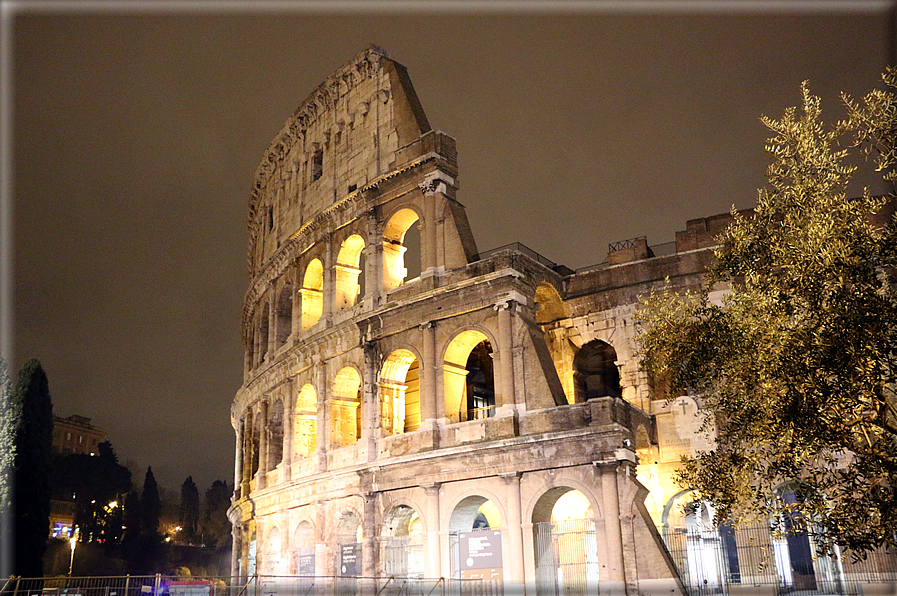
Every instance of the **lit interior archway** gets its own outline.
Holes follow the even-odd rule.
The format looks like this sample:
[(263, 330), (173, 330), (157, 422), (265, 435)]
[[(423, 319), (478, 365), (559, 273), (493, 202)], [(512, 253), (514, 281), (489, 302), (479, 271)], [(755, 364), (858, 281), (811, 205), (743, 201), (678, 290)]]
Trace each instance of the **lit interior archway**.
[(622, 392), (619, 371), (616, 364), (617, 356), (613, 347), (605, 342), (596, 339), (584, 345), (576, 354), (573, 361), (573, 374), (576, 402), (580, 403), (592, 398), (609, 396), (622, 397)]
[(347, 309), (354, 305), (363, 289), (362, 285), (364, 280), (361, 274), (363, 270), (362, 254), (365, 244), (361, 235), (353, 234), (342, 242), (335, 266), (335, 279), (334, 306), (336, 312)]
[(269, 470), (274, 468), (282, 462), (283, 458), (284, 426), (284, 408), (282, 400), (278, 399), (269, 407), (268, 416), (268, 445), (267, 464)]
[(379, 382), (381, 428), (387, 434), (398, 434), (416, 431), (421, 425), (419, 364), (414, 354), (405, 348), (391, 353), (384, 363), (380, 373)]
[(381, 553), (386, 575), (398, 577), (423, 577), (424, 571), (424, 533), (422, 521), (414, 509), (405, 505), (400, 505), (392, 508), (386, 516), (383, 526), (381, 541)]
[(322, 315), (323, 311), (323, 264), (319, 259), (315, 258), (307, 265), (301, 290), (302, 328), (305, 330), (310, 328), (316, 324)]
[(444, 359), (444, 390), (446, 414), (452, 422), (464, 421), (491, 417), (495, 410), (495, 395), (492, 350), (489, 340), (485, 334), (476, 330), (467, 330), (457, 335), (448, 346)]
[(537, 594), (571, 594), (598, 595), (599, 577), (598, 547), (594, 519), (595, 515), (588, 497), (578, 490), (563, 486), (550, 489), (540, 497), (535, 506), (532, 515)]
[(383, 247), (383, 287), (387, 291), (401, 285), (407, 279), (419, 276), (421, 268), (420, 237), (419, 225), (413, 225), (419, 221), (419, 215), (411, 209), (405, 208), (399, 210), (391, 217), (384, 230)]
[(293, 442), (295, 454), (299, 458), (307, 458), (316, 448), (317, 430), (317, 397), (315, 389), (312, 384), (305, 384), (300, 390), (297, 398), (295, 412), (295, 429)]
[(333, 436), (332, 438), (334, 447), (343, 447), (355, 444), (360, 436), (361, 379), (357, 370), (351, 367), (345, 367), (339, 371), (334, 379), (331, 403)]

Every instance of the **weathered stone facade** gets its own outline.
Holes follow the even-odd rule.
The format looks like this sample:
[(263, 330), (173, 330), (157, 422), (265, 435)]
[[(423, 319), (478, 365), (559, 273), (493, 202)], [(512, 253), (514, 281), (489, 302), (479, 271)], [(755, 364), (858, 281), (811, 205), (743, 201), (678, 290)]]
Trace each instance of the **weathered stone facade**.
[[(246, 350), (244, 380), (230, 412), (236, 435), (233, 568), (235, 574), (339, 576), (352, 557), (358, 557), (354, 576), (461, 577), (459, 535), (476, 530), (499, 530), (502, 562), (498, 575), (508, 593), (541, 593), (544, 582), (630, 593), (681, 592), (675, 567), (656, 529), (677, 491), (668, 476), (694, 435), (694, 399), (672, 407), (655, 394), (635, 357), (633, 314), (638, 296), (664, 286), (667, 277), (679, 288), (698, 286), (715, 236), (726, 217), (691, 221), (667, 255), (655, 255), (643, 239), (622, 244), (600, 265), (576, 273), (517, 245), (479, 254), (458, 194), (455, 139), (431, 129), (404, 68), (373, 46), (340, 68), (311, 94), (274, 140), (258, 171), (249, 209), (251, 283), (244, 304), (242, 331)], [(578, 561), (562, 561), (543, 541), (575, 540)], [(586, 583), (573, 585), (573, 566), (562, 579), (564, 565), (581, 566)], [(557, 536), (562, 523), (579, 524), (566, 538)]]

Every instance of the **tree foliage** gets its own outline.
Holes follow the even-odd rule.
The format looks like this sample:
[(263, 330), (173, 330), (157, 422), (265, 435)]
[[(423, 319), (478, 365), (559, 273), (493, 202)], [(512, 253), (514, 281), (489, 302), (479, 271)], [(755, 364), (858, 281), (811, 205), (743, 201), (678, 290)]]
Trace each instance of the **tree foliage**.
[(183, 538), (187, 541), (192, 543), (197, 537), (197, 533), (199, 521), (199, 516), (200, 502), (198, 489), (191, 476), (188, 476), (185, 480), (181, 487), (180, 500), (180, 508), (179, 521)]
[[(667, 383), (673, 396), (686, 390), (700, 396), (705, 407), (705, 432), (718, 431), (715, 449), (686, 458), (679, 481), (716, 505), (718, 519), (735, 522), (758, 517), (786, 516), (796, 505), (786, 503), (774, 489), (788, 482), (798, 485), (803, 518), (813, 520), (808, 528), (824, 547), (836, 543), (859, 554), (882, 545), (897, 545), (897, 285), (897, 222), (886, 215), (893, 211), (893, 197), (848, 196), (848, 188), (860, 157), (873, 157), (874, 168), (893, 181), (897, 133), (897, 99), (892, 91), (875, 90), (860, 101), (844, 96), (848, 117), (832, 126), (823, 124), (819, 99), (803, 83), (801, 108), (788, 108), (780, 119), (761, 119), (772, 132), (766, 148), (773, 158), (768, 170), (769, 186), (759, 192), (758, 204), (751, 214), (733, 213), (733, 222), (720, 237), (715, 262), (701, 291), (679, 295), (671, 293), (651, 295), (639, 309), (641, 353), (645, 370), (658, 384)], [(883, 75), (886, 83), (897, 87), (897, 69)], [(727, 289), (722, 299), (711, 299), (714, 290)]]
[(205, 494), (204, 512), (199, 526), (203, 541), (208, 546), (217, 548), (231, 544), (231, 524), (227, 517), (227, 511), (230, 506), (230, 501), (233, 489), (229, 487), (225, 481), (215, 480)]
[(14, 574), (25, 577), (39, 577), (43, 575), (43, 555), (46, 549), (49, 530), (50, 496), (49, 476), (52, 451), (52, 406), (47, 377), (39, 360), (31, 359), (25, 363), (20, 371), (11, 406), (11, 417), (14, 428), (13, 486), (15, 523), (15, 551)]
[[(12, 398), (12, 389), (9, 377), (7, 364), (4, 358), (0, 357), (0, 552), (5, 553), (12, 552), (12, 544), (13, 506), (12, 471), (14, 463), (15, 449), (14, 439), (15, 435), (15, 426), (13, 417)], [(6, 556), (3, 554), (0, 558), (0, 577), (7, 577), (13, 573)]]

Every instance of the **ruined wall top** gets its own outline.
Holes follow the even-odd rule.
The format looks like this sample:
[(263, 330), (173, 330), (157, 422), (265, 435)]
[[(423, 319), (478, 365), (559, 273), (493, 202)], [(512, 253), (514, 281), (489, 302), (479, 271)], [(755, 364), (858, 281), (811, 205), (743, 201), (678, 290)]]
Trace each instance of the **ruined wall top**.
[(249, 204), (249, 229), (254, 241), (250, 251), (250, 268), (264, 260), (265, 256), (304, 224), (339, 200), (392, 171), (399, 169), (414, 157), (413, 153), (399, 151), (431, 130), (429, 124), (404, 66), (390, 59), (384, 50), (372, 45), (341, 66), (313, 91), (285, 123), (267, 150), (256, 172)]

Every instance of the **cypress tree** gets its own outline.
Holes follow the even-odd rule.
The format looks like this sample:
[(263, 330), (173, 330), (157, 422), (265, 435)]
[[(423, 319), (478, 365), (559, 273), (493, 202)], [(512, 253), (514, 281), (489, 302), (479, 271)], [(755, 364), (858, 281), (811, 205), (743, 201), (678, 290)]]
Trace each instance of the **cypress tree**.
[(179, 520), (183, 539), (193, 542), (196, 539), (199, 519), (200, 502), (198, 489), (191, 476), (188, 476), (181, 487), (180, 516)]
[(15, 523), (15, 551), (14, 574), (25, 577), (41, 577), (43, 573), (43, 556), (46, 549), (49, 530), (50, 496), (49, 474), (52, 454), (52, 406), (47, 377), (39, 361), (32, 358), (22, 367), (12, 402), (12, 415), (15, 426), (13, 463)]
[(145, 477), (140, 503), (141, 503), (140, 510), (141, 514), (140, 519), (142, 533), (148, 537), (154, 538), (159, 536), (159, 527), (161, 511), (161, 503), (157, 483), (154, 477), (151, 467), (148, 467)]

